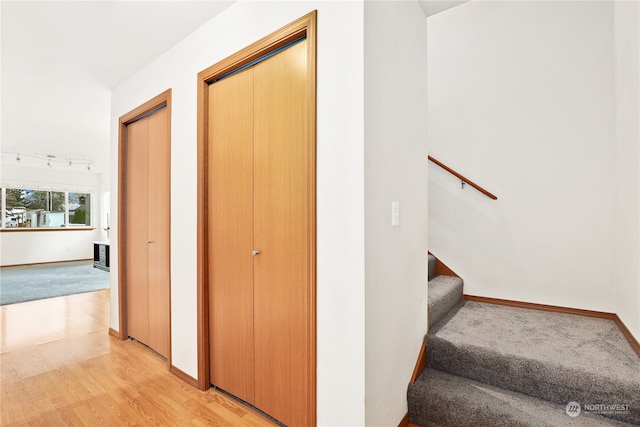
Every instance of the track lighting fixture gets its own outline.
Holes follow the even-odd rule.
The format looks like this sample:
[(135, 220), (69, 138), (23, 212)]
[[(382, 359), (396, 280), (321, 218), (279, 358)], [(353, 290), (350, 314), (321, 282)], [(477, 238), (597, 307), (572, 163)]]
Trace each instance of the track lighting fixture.
[[(91, 172), (94, 161), (81, 157), (66, 157), (58, 159), (56, 155), (50, 154), (27, 154), (14, 151), (8, 151), (4, 152), (1, 152), (3, 158), (11, 158), (15, 156), (15, 162), (27, 166), (37, 166), (40, 161), (45, 161), (46, 167), (53, 168), (57, 165), (62, 165), (66, 164), (69, 168), (79, 168), (86, 167), (87, 171)], [(31, 161), (31, 159), (35, 159), (36, 161)]]

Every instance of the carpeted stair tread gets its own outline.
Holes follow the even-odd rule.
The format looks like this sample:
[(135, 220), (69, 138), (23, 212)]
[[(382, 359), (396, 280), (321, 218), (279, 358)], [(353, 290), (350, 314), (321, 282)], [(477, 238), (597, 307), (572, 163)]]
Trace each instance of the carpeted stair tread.
[(462, 427), (469, 426), (513, 427), (572, 426), (589, 427), (628, 426), (629, 424), (609, 419), (602, 416), (584, 412), (575, 417), (567, 416), (566, 405), (556, 404), (519, 393), (498, 388), (472, 380), (432, 369), (426, 369), (416, 382), (409, 386), (408, 395), (410, 422), (423, 427), (438, 426)]
[(571, 400), (583, 404), (614, 404), (629, 405), (629, 412), (606, 415), (629, 423), (640, 424), (640, 359), (628, 343), (615, 323), (611, 320), (470, 302), (466, 302), (448, 321), (429, 333), (427, 344), (427, 358), (429, 366), (454, 374), (564, 405)]
[(434, 278), (428, 282), (428, 300), (429, 328), (436, 323), (451, 309), (461, 302), (463, 289), (463, 283), (462, 279), (456, 277), (440, 275)]
[(436, 258), (432, 255), (428, 254), (428, 280), (431, 280), (434, 276), (435, 269), (436, 263)]

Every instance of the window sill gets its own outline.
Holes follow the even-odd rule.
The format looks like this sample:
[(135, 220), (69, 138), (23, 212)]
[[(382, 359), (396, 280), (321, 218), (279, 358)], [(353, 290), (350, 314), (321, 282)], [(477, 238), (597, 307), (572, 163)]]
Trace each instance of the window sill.
[(0, 232), (40, 232), (45, 231), (43, 232), (60, 231), (91, 231), (95, 230), (95, 227), (54, 227), (50, 228), (40, 227), (42, 228), (35, 227), (31, 228), (21, 227), (12, 227), (10, 228), (0, 228)]

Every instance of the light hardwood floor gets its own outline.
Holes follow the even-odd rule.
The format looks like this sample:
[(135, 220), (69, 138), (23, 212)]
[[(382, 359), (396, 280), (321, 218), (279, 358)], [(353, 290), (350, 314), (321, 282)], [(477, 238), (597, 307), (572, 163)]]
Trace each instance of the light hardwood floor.
[(0, 307), (0, 426), (277, 426), (266, 418), (223, 394), (211, 389), (203, 393), (168, 372), (165, 360), (146, 347), (134, 341), (121, 341), (108, 335), (109, 313), (109, 290), (10, 305)]

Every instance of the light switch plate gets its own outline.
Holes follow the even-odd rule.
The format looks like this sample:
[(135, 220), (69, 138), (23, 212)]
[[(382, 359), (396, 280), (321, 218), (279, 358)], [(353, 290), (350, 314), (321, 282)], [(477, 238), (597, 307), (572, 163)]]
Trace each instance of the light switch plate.
[(392, 206), (391, 213), (391, 225), (394, 226), (399, 226), (400, 219), (399, 206), (399, 202), (397, 201), (392, 201), (391, 206)]

